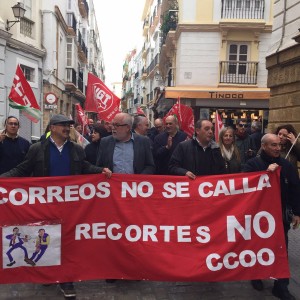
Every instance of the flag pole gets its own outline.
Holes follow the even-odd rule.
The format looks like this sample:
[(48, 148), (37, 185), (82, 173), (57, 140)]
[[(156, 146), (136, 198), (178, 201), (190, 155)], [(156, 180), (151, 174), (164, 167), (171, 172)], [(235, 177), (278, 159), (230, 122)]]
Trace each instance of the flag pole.
[(286, 159), (287, 159), (292, 149), (296, 143), (300, 135), (300, 134), (299, 132), (295, 140), (289, 150), (285, 158)]

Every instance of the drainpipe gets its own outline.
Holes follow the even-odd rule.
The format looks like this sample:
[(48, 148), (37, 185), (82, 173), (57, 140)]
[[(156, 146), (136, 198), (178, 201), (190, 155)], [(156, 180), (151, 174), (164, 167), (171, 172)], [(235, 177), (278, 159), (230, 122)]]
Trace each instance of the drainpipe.
[(284, 36), (285, 34), (286, 18), (286, 14), (287, 0), (284, 0), (283, 20), (283, 24), (281, 36), (279, 45), (275, 53), (276, 53), (277, 57), (276, 55), (277, 60), (277, 64), (279, 64), (279, 53), (278, 53), (283, 43)]

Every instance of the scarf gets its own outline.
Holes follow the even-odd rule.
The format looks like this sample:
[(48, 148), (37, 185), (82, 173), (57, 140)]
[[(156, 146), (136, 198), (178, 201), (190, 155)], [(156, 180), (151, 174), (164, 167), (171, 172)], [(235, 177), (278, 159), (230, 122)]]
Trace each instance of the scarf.
[(228, 161), (231, 160), (233, 153), (233, 147), (234, 149), (233, 145), (231, 146), (229, 150), (228, 150), (223, 146), (225, 145), (220, 146), (222, 147), (222, 155), (224, 159)]

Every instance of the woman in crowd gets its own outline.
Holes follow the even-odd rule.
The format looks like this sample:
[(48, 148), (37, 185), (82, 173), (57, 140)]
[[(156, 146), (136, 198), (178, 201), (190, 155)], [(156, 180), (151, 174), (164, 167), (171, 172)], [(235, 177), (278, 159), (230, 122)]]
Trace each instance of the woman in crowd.
[(235, 144), (235, 138), (234, 129), (231, 127), (225, 127), (220, 131), (219, 136), (219, 144), (221, 152), (222, 155), (225, 161), (225, 162), (227, 173), (237, 173), (241, 171), (241, 161), (239, 151), (236, 145)]
[[(294, 127), (290, 124), (284, 124), (286, 125), (282, 125), (277, 128), (275, 134), (277, 134), (280, 139), (281, 147), (281, 157), (285, 158), (291, 162), (295, 167), (297, 170), (297, 162), (300, 161), (300, 145), (299, 141), (296, 141), (297, 135), (297, 133)], [(295, 144), (289, 154), (288, 157), (286, 157), (291, 147), (294, 142), (295, 142)]]
[(86, 154), (86, 160), (90, 162), (91, 164), (95, 165), (96, 163), (98, 150), (101, 138), (105, 136), (106, 136), (106, 130), (104, 126), (99, 124), (98, 126), (98, 124), (94, 126), (91, 132), (91, 143), (87, 145), (84, 149)]

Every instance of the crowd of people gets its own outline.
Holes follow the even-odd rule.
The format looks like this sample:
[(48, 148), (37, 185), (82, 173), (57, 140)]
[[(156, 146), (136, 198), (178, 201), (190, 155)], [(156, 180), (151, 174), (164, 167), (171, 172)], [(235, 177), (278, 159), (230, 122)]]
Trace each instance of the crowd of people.
[[(281, 169), (280, 179), (284, 229), (287, 244), (287, 235), (291, 222), (294, 229), (300, 225), (300, 184), (297, 164), (300, 160), (300, 146), (297, 133), (293, 126), (289, 124), (279, 126), (274, 133), (263, 134), (260, 121), (254, 121), (248, 131), (248, 121), (244, 119), (237, 120), (236, 128), (226, 127), (220, 131), (218, 143), (213, 140), (214, 134), (213, 123), (209, 120), (200, 120), (195, 123), (195, 135), (189, 139), (186, 133), (180, 130), (176, 116), (169, 116), (164, 120), (159, 118), (154, 121), (154, 126), (150, 127), (150, 122), (146, 116), (138, 115), (133, 117), (126, 113), (117, 113), (112, 122), (98, 123), (94, 124), (93, 119), (89, 120), (89, 127), (85, 134), (81, 125), (63, 115), (55, 115), (51, 118), (46, 131), (40, 141), (30, 146), (30, 142), (19, 136), (18, 132), (20, 125), (18, 118), (10, 116), (5, 120), (4, 129), (0, 135), (0, 177), (45, 176), (62, 176), (83, 174), (102, 173), (109, 179), (113, 173), (134, 174), (149, 174), (186, 176), (192, 180), (197, 176), (260, 171), (264, 170), (275, 171), (280, 165)], [(273, 295), (281, 299), (295, 299), (288, 290), (288, 278), (275, 280), (273, 291)], [(76, 293), (72, 282), (60, 283), (61, 289), (66, 297), (74, 297)], [(258, 290), (263, 290), (263, 281), (256, 279), (252, 281), (253, 287)], [(293, 210), (293, 216), (289, 219), (285, 211), (288, 206)], [(90, 143), (83, 148), (81, 136)], [(108, 283), (114, 280), (108, 278)]]

